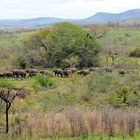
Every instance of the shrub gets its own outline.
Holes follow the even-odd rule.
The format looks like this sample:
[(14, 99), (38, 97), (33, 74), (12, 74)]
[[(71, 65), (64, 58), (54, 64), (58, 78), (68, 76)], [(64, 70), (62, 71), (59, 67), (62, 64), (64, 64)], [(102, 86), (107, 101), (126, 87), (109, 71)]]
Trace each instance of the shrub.
[(22, 56), (17, 56), (15, 59), (14, 57), (13, 64), (14, 65), (18, 67), (23, 68), (23, 69), (27, 67), (28, 64), (27, 63), (24, 57)]
[(24, 68), (23, 69), (28, 67), (41, 66), (45, 66), (45, 62), (46, 60), (43, 55), (44, 54), (42, 54), (37, 50), (31, 50), (33, 51), (28, 50), (28, 52), (24, 52), (24, 53), (17, 56), (13, 59), (13, 65), (14, 65), (20, 68)]
[(139, 104), (140, 95), (138, 89), (139, 85), (137, 85), (137, 81), (136, 83), (132, 83), (135, 85), (131, 86), (133, 85), (130, 86), (129, 84), (131, 83), (126, 83), (129, 85), (123, 85), (110, 93), (109, 96), (109, 102), (116, 107), (120, 107), (118, 108), (124, 107), (135, 106)]
[(118, 89), (119, 90), (115, 92), (117, 93), (112, 94), (114, 93), (111, 94), (109, 99), (111, 104), (112, 104), (116, 107), (124, 107), (128, 106), (128, 100), (129, 88), (127, 87), (120, 87), (122, 88)]
[(140, 48), (136, 48), (130, 52), (129, 57), (140, 57)]
[(115, 79), (110, 73), (107, 73), (103, 71), (98, 71), (94, 73), (89, 75), (87, 78), (87, 81), (89, 92), (98, 92), (105, 93), (111, 91), (112, 91), (114, 85)]
[(41, 89), (43, 88), (47, 89), (45, 88), (54, 88), (55, 86), (54, 82), (51, 80), (49, 76), (41, 75), (37, 75), (35, 78), (35, 82), (34, 82), (32, 87), (36, 90), (36, 91)]

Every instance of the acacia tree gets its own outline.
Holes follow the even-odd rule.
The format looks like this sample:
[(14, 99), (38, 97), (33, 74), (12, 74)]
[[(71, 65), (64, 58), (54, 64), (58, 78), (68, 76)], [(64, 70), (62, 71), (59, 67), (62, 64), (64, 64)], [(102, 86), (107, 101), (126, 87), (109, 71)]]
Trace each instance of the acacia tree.
[[(24, 43), (24, 48), (26, 48), (26, 50), (23, 56), (29, 63), (30, 61), (29, 56), (31, 56), (31, 65), (34, 58), (38, 55), (31, 55), (31, 52), (36, 51), (43, 59), (43, 61), (45, 57), (45, 62), (43, 64), (48, 67), (55, 67), (55, 66), (59, 67), (63, 67), (64, 63), (67, 65), (75, 65), (79, 67), (82, 67), (97, 66), (99, 61), (98, 60), (98, 55), (100, 51), (100, 46), (96, 40), (96, 38), (94, 38), (92, 33), (88, 30), (77, 25), (71, 23), (65, 22), (62, 23), (59, 23), (55, 24), (52, 28), (39, 30), (39, 31), (32, 36), (28, 41)], [(33, 63), (34, 66), (39, 66), (38, 63)], [(42, 65), (41, 63), (40, 61), (40, 65)]]
[(100, 51), (100, 46), (96, 40), (96, 39), (91, 37), (92, 35), (90, 31), (79, 26), (71, 23), (65, 22), (61, 23), (59, 23), (55, 24), (51, 31), (48, 35), (46, 39), (47, 44), (48, 46), (48, 50), (46, 55), (48, 60), (51, 62), (48, 64), (50, 67), (57, 66), (59, 67), (62, 66), (64, 61), (69, 59), (71, 55), (77, 58), (78, 58), (78, 67), (85, 67), (94, 66), (98, 65), (98, 55)]
[(9, 116), (9, 110), (11, 106), (12, 103), (16, 97), (21, 95), (23, 92), (23, 88), (18, 88), (20, 89), (16, 88), (1, 88), (0, 91), (0, 97), (1, 99), (5, 104), (6, 109), (5, 107), (6, 111), (5, 113), (6, 117), (6, 133), (8, 133), (9, 129), (9, 119), (8, 114)]

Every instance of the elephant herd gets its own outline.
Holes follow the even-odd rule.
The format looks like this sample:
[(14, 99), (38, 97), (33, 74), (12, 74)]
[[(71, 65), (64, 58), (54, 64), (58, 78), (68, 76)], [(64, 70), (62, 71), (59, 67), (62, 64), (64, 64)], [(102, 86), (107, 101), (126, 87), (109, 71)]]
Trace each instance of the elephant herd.
[[(112, 68), (110, 67), (100, 68), (94, 67), (90, 67), (90, 68), (79, 70), (77, 68), (73, 68), (59, 69), (54, 69), (53, 72), (47, 70), (43, 70), (31, 69), (32, 68), (24, 70), (20, 69), (17, 69), (10, 72), (0, 73), (0, 78), (21, 78), (32, 77), (38, 74), (45, 75), (53, 75), (59, 77), (68, 77), (72, 74), (77, 73), (79, 75), (85, 76), (97, 70), (104, 70), (105, 72), (112, 73)], [(128, 73), (132, 71), (129, 71), (129, 72), (122, 69), (121, 69), (118, 71), (119, 75), (123, 76)]]
[(86, 76), (86, 75), (90, 74), (90, 71), (94, 71), (94, 69), (93, 68), (87, 69), (79, 70), (75, 68), (69, 68), (65, 69), (54, 69), (53, 72), (46, 70), (29, 69), (24, 70), (22, 69), (17, 69), (9, 72), (1, 73), (0, 74), (0, 78), (21, 78), (32, 77), (39, 74), (44, 75), (52, 75), (60, 77), (68, 77), (72, 74), (76, 73), (80, 75)]
[(0, 73), (0, 78), (21, 78), (32, 77), (38, 74), (40, 74), (45, 75), (51, 73), (47, 70), (43, 70), (31, 69), (21, 70), (23, 69), (16, 69), (18, 70), (14, 70), (10, 72)]
[[(91, 73), (92, 72), (99, 70), (102, 70), (106, 72), (111, 73), (113, 72), (111, 67), (100, 68), (96, 67), (90, 67), (90, 68), (79, 70), (75, 68), (68, 68), (63, 70), (61, 69), (57, 69), (53, 70), (53, 71), (55, 75), (55, 76), (62, 77), (69, 77), (71, 74), (76, 73), (80, 75), (85, 76)], [(125, 70), (121, 69), (118, 71), (119, 75), (124, 76), (126, 74)]]
[(53, 74), (54, 72), (55, 76), (62, 77), (68, 77), (72, 74), (76, 73), (80, 75), (85, 76), (91, 73), (89, 72), (92, 70), (88, 69), (79, 70), (75, 68), (68, 68), (63, 70), (61, 69), (57, 69), (53, 70)]

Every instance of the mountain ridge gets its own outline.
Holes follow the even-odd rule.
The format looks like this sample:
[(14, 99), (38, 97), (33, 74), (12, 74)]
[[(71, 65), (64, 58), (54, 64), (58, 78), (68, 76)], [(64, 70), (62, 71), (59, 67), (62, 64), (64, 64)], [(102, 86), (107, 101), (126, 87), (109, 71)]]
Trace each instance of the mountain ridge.
[(117, 22), (125, 20), (127, 20), (135, 18), (140, 18), (140, 9), (131, 9), (133, 10), (124, 11), (126, 12), (116, 13), (100, 12), (99, 12), (94, 15), (87, 18), (81, 19), (65, 19), (61, 18), (47, 17), (42, 17), (27, 19), (10, 19), (0, 20), (0, 25), (5, 25), (10, 26), (14, 25), (16, 26), (20, 25), (18, 26), (27, 25), (37, 25), (52, 24), (58, 22), (62, 22), (67, 21), (76, 23), (80, 24), (81, 22), (82, 24), (89, 23), (105, 23), (110, 21), (111, 22)]

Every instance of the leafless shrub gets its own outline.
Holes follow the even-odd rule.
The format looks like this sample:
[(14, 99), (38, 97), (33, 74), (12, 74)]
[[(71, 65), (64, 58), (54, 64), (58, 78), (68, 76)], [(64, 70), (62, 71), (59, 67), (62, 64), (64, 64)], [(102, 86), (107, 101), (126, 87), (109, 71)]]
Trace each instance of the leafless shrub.
[(101, 115), (100, 111), (95, 110), (93, 111), (88, 113), (88, 121), (89, 129), (89, 133), (94, 134), (95, 134), (98, 133), (96, 134), (100, 133), (101, 129)]
[(69, 131), (69, 126), (67, 118), (66, 118), (65, 114), (61, 113), (52, 113), (48, 116), (47, 125), (47, 131), (48, 135), (55, 137), (63, 136), (65, 135), (69, 135), (70, 129)]
[(41, 135), (46, 133), (46, 131), (47, 127), (46, 129), (47, 123), (45, 122), (47, 122), (46, 118), (47, 118), (44, 113), (43, 113), (40, 111), (36, 109), (32, 109), (34, 110), (31, 110), (30, 115), (28, 119), (28, 127), (29, 129), (31, 125), (32, 131), (32, 132), (36, 134), (37, 135)]
[(47, 127), (46, 129), (47, 125), (47, 123), (46, 125), (47, 120), (44, 114), (40, 111), (36, 109), (32, 109), (29, 113), (28, 115), (30, 115), (26, 118), (24, 119), (26, 120), (21, 120), (17, 118), (17, 119), (14, 126), (12, 127), (11, 128), (11, 132), (12, 136), (26, 136), (26, 135), (30, 137), (34, 136), (38, 136), (43, 135), (46, 133)]
[(109, 138), (110, 137), (115, 135), (114, 124), (114, 112), (107, 110), (106, 110), (102, 112), (102, 127), (104, 132), (108, 134)]
[(17, 124), (12, 127), (11, 132), (12, 136), (20, 136), (24, 133), (25, 129), (27, 126), (27, 122), (25, 121), (21, 121), (19, 120)]
[(128, 133), (130, 136), (134, 136), (135, 131), (136, 127), (136, 120), (135, 115), (129, 115), (127, 122), (128, 129)]
[(124, 137), (126, 134), (127, 136), (127, 123), (126, 122), (127, 118), (126, 113), (120, 112), (121, 111), (119, 111), (118, 115), (119, 113), (118, 122), (120, 133), (120, 135)]
[(17, 120), (16, 123), (12, 129), (12, 134), (18, 136), (23, 136), (27, 135), (31, 137), (35, 137), (46, 134), (54, 138), (58, 138), (62, 136), (71, 136), (92, 135), (99, 135), (106, 134), (110, 137), (109, 138), (116, 135), (121, 135), (124, 140), (126, 135), (134, 136), (134, 133), (138, 130), (139, 132), (140, 126), (140, 117), (139, 113), (134, 110), (135, 111), (111, 109), (89, 110), (84, 110), (77, 108), (75, 108), (71, 107), (66, 110), (68, 111), (60, 112), (56, 112), (48, 113), (47, 117), (45, 114), (40, 111), (36, 109), (32, 109), (29, 113), (27, 118), (23, 121), (24, 120)]
[(125, 111), (126, 112), (120, 112), (119, 115), (119, 121), (118, 119), (120, 126), (119, 125), (120, 133), (123, 137), (126, 135), (134, 136), (134, 134), (136, 131), (136, 117), (134, 112), (130, 113)]
[(71, 132), (72, 136), (87, 135), (88, 131), (87, 133), (87, 130), (84, 119), (84, 114), (82, 110), (75, 108), (70, 108), (67, 112), (67, 118), (70, 124)]

